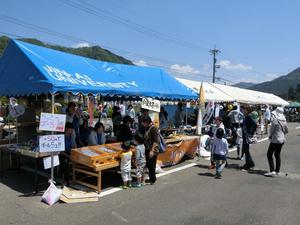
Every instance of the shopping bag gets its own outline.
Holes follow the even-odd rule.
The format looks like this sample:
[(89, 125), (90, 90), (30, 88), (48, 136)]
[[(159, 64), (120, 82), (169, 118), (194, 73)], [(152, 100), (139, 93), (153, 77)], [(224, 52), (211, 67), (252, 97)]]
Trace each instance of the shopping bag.
[(42, 201), (43, 201), (49, 205), (51, 206), (52, 205), (59, 201), (60, 198), (62, 193), (62, 190), (58, 189), (53, 182), (54, 181), (49, 180), (50, 185), (43, 195), (42, 197)]
[(246, 137), (246, 142), (249, 144), (256, 144), (258, 142), (257, 137), (256, 135), (251, 135), (247, 134)]

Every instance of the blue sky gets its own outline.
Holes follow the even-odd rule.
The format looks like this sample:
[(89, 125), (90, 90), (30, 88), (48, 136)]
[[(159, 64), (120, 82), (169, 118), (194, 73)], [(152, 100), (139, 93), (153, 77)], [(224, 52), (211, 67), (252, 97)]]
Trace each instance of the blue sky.
[[(139, 65), (150, 66), (158, 66), (166, 70), (173, 75), (188, 79), (208, 81), (212, 81), (212, 56), (207, 52), (215, 46), (222, 51), (217, 57), (220, 67), (216, 76), (224, 79), (217, 82), (222, 83), (234, 83), (242, 81), (260, 82), (273, 79), (279, 76), (284, 75), (300, 66), (300, 43), (300, 18), (299, 14), (300, 6), (300, 1), (296, 0), (200, 0), (147, 0), (112, 0), (108, 1), (98, 0), (53, 0), (49, 1), (31, 0), (2, 0), (0, 11), (0, 32), (27, 37), (37, 38), (47, 42), (67, 46), (89, 46), (97, 44), (129, 59)], [(53, 31), (63, 34), (63, 38), (53, 36)], [(35, 25), (34, 29), (30, 29), (23, 22)], [(45, 33), (45, 28), (50, 29), (52, 35)], [(42, 27), (43, 32), (39, 32), (36, 26)], [(22, 23), (22, 27), (16, 23)]]

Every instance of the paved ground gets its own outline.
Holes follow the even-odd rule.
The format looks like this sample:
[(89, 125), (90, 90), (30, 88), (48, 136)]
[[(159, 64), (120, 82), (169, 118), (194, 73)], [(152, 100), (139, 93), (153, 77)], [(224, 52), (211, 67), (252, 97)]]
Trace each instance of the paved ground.
[[(12, 172), (0, 184), (0, 224), (32, 224), (56, 224), (60, 225), (67, 224), (129, 224), (136, 225), (145, 224), (153, 225), (196, 224), (219, 225), (298, 225), (300, 220), (300, 154), (299, 147), (300, 129), (295, 129), (299, 124), (289, 124), (290, 130), (288, 137), (288, 142), (282, 149), (282, 174), (275, 178), (267, 178), (262, 175), (268, 168), (266, 156), (268, 141), (262, 142), (250, 147), (256, 164), (256, 169), (251, 173), (241, 171), (236, 168), (243, 163), (233, 159), (229, 160), (230, 166), (224, 171), (223, 179), (219, 180), (214, 179), (211, 172), (207, 170), (208, 161), (186, 161), (176, 167), (180, 167), (194, 162), (198, 165), (159, 178), (157, 184), (139, 189), (125, 190), (100, 198), (99, 202), (94, 203), (70, 204), (59, 204), (49, 207), (40, 201), (40, 196), (27, 196), (23, 194), (31, 190), (30, 178), (27, 174), (19, 175)], [(14, 178), (22, 181), (22, 187), (14, 182)], [(235, 156), (235, 152), (231, 152), (231, 157)]]

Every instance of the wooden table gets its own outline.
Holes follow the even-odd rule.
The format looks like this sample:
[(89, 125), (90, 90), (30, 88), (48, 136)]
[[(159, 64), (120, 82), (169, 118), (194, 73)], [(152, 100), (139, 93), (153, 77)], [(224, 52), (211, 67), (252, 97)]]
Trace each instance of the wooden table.
[[(104, 164), (96, 168), (92, 168), (75, 162), (73, 160), (72, 165), (73, 163), (72, 180), (73, 182), (89, 187), (93, 189), (97, 190), (98, 193), (100, 193), (102, 189), (102, 171), (114, 168), (119, 167), (119, 162), (117, 161)], [(79, 179), (75, 176), (79, 173), (84, 174), (89, 176), (96, 177), (97, 181), (97, 185), (94, 185), (85, 181), (83, 180), (85, 179)]]
[[(101, 189), (102, 171), (106, 170), (119, 167), (120, 163), (119, 162), (119, 155), (122, 151), (120, 143), (115, 143), (113, 144), (109, 144), (83, 147), (83, 148), (72, 149), (71, 154), (71, 158), (73, 167), (73, 171), (72, 175), (73, 179), (73, 182), (78, 183), (96, 190), (100, 193), (102, 188)], [(94, 185), (85, 181), (84, 179), (78, 179), (76, 175), (80, 173), (89, 176), (96, 177), (97, 181), (97, 185)]]

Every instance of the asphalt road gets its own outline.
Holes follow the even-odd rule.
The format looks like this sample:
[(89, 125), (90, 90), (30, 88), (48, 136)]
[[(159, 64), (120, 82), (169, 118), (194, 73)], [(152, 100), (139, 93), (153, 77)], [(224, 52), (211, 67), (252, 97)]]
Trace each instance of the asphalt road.
[[(4, 180), (0, 185), (0, 224), (31, 224), (54, 224), (58, 225), (71, 224), (101, 224), (162, 225), (187, 225), (192, 224), (225, 225), (294, 225), (300, 224), (300, 129), (295, 129), (299, 124), (289, 124), (290, 132), (282, 151), (282, 172), (280, 176), (273, 178), (265, 178), (262, 174), (268, 170), (268, 165), (266, 156), (268, 141), (261, 142), (250, 147), (257, 167), (251, 173), (239, 171), (238, 166), (243, 164), (241, 160), (229, 159), (229, 167), (225, 169), (222, 180), (214, 179), (212, 171), (207, 170), (208, 161), (198, 160), (185, 161), (176, 167), (195, 163), (198, 165), (159, 178), (157, 184), (144, 187), (140, 189), (125, 190), (100, 198), (99, 202), (93, 203), (67, 204), (57, 204), (50, 207), (40, 201), (40, 196), (28, 197), (22, 193), (16, 184)], [(29, 184), (27, 176), (17, 177), (23, 181), (25, 191)], [(229, 155), (233, 157), (237, 154), (233, 152)]]

